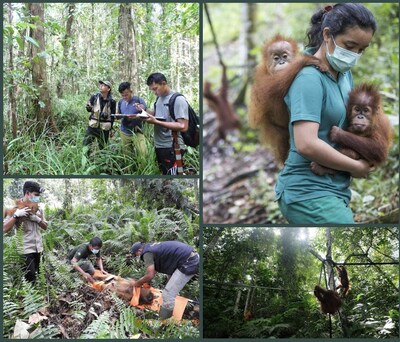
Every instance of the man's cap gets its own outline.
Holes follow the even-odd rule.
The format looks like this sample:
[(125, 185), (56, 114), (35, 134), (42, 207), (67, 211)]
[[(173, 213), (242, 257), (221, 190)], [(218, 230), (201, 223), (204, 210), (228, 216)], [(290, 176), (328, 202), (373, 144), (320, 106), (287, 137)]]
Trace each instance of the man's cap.
[(142, 247), (143, 243), (141, 242), (135, 242), (132, 246), (130, 250), (131, 252), (131, 254), (136, 254), (137, 251)]
[(30, 181), (26, 181), (23, 186), (23, 191), (25, 194), (25, 191), (31, 192), (35, 192), (42, 193), (46, 190), (37, 183), (38, 182)]
[(107, 85), (111, 90), (112, 87), (111, 82), (107, 81), (104, 81), (100, 80), (99, 82), (100, 84), (104, 84)]

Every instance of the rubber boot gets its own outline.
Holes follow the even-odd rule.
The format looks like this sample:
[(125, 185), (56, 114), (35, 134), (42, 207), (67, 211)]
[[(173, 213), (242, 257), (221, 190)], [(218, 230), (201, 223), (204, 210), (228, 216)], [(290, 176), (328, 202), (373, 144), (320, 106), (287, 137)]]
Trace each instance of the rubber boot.
[(159, 314), (159, 318), (160, 320), (164, 320), (170, 318), (172, 315), (173, 311), (172, 309), (168, 309), (162, 306), (160, 308)]

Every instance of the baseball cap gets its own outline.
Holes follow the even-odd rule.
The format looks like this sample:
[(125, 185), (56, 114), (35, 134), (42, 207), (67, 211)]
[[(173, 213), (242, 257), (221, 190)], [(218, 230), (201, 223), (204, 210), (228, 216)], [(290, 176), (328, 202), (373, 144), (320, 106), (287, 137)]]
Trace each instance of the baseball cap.
[(135, 242), (132, 246), (130, 250), (132, 252), (130, 253), (135, 255), (138, 250), (142, 247), (143, 243), (141, 242)]
[(112, 87), (111, 82), (107, 81), (104, 81), (100, 80), (99, 82), (100, 84), (104, 84), (107, 85), (111, 90)]

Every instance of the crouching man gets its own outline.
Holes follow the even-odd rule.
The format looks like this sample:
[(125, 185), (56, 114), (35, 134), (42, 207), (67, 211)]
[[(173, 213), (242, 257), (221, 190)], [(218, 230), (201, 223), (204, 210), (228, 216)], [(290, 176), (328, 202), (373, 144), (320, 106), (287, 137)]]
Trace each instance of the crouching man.
[(92, 263), (89, 258), (95, 255), (96, 259), (96, 263), (98, 267), (103, 274), (108, 274), (104, 271), (100, 251), (102, 244), (102, 240), (98, 237), (94, 237), (87, 243), (83, 243), (76, 247), (70, 251), (67, 258), (70, 263), (75, 270), (82, 274), (82, 275), (88, 282), (93, 283), (96, 281), (93, 278), (94, 273), (95, 269)]
[(132, 255), (139, 257), (146, 264), (146, 274), (141, 278), (133, 283), (135, 287), (140, 287), (142, 284), (150, 282), (158, 272), (169, 275), (168, 283), (162, 293), (163, 303), (160, 309), (159, 316), (160, 320), (172, 317), (176, 297), (180, 291), (193, 276), (198, 273), (199, 265), (199, 254), (189, 245), (176, 241), (164, 241), (166, 242), (148, 243), (137, 242), (132, 245), (131, 250)]

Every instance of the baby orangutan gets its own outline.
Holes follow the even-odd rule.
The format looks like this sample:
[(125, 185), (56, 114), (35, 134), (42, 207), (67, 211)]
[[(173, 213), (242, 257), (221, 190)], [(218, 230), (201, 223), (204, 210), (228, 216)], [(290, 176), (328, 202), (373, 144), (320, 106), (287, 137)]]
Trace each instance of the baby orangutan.
[[(330, 133), (330, 137), (331, 141), (339, 145), (339, 151), (344, 154), (353, 159), (364, 159), (375, 166), (382, 164), (387, 158), (392, 138), (392, 132), (389, 120), (383, 112), (379, 92), (375, 86), (367, 84), (362, 84), (350, 91), (347, 109), (347, 118), (348, 126), (346, 130), (333, 126)], [(337, 171), (327, 168), (312, 161), (311, 166), (312, 171), (318, 175), (335, 174)]]
[[(36, 215), (37, 211), (38, 211), (39, 207), (38, 203), (29, 201), (24, 201), (21, 199), (19, 199), (15, 201), (15, 203), (14, 207), (6, 209), (5, 213), (5, 217), (11, 217), (15, 213), (17, 209), (29, 208), (30, 210), (29, 214), (32, 215)], [(27, 217), (20, 217), (19, 220), (23, 221), (27, 219)]]
[(340, 284), (336, 287), (336, 291), (338, 289), (342, 289), (342, 297), (345, 297), (348, 292), (350, 288), (350, 284), (348, 274), (346, 269), (345, 266), (336, 266), (337, 271), (338, 273), (338, 277), (340, 281)]
[(248, 117), (250, 126), (259, 130), (261, 141), (270, 147), (274, 153), (276, 159), (279, 163), (283, 164), (287, 157), (290, 145), (289, 140), (289, 113), (284, 98), (296, 76), (303, 67), (313, 65), (323, 71), (327, 71), (327, 66), (314, 56), (308, 55), (302, 55), (298, 53), (297, 43), (292, 39), (284, 37), (280, 35), (276, 36), (264, 44), (262, 59), (256, 68), (254, 74), (254, 80), (251, 92), (251, 100), (249, 104)]

